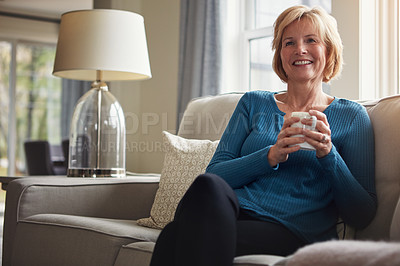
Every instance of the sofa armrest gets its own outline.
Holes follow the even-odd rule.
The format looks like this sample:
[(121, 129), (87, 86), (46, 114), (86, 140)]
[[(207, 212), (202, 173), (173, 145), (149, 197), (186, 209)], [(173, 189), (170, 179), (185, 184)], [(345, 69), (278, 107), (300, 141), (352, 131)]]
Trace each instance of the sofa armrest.
[(56, 177), (28, 177), (18, 179), (10, 182), (7, 188), (3, 235), (3, 259), (7, 259), (11, 255), (13, 239), (18, 221), (32, 215), (46, 213), (96, 217), (134, 220), (140, 218), (149, 216), (152, 204), (158, 187), (159, 177), (131, 177), (119, 179), (94, 179), (78, 178)]
[(399, 197), (393, 216), (391, 224), (390, 233), (390, 240), (395, 241), (400, 241), (400, 199)]
[(28, 178), (21, 178), (13, 181), (8, 185), (6, 203), (6, 218), (12, 211), (16, 211), (15, 216), (17, 220), (25, 218), (35, 214), (46, 213), (52, 213), (110, 218), (125, 219), (135, 219), (148, 216), (158, 185), (159, 177), (137, 177), (118, 179), (91, 179), (59, 177), (54, 177), (32, 178)]

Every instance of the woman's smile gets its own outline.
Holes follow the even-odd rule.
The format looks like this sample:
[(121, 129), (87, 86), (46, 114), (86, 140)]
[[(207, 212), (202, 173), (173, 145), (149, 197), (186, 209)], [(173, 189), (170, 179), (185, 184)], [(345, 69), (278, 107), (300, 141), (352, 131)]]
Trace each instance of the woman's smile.
[(297, 60), (292, 64), (296, 66), (301, 66), (308, 65), (312, 64), (312, 61), (308, 60)]
[(302, 20), (292, 22), (284, 31), (281, 54), (282, 65), (288, 79), (288, 83), (293, 82), (321, 81), (323, 78), (323, 73), (326, 63), (326, 48), (320, 37), (318, 32), (311, 22), (307, 19), (300, 19)]

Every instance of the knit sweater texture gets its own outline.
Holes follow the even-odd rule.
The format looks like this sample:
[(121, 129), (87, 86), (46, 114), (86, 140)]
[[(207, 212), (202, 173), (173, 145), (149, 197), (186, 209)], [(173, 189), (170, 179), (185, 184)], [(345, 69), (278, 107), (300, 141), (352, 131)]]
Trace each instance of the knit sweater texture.
[(289, 155), (288, 160), (273, 168), (269, 165), (267, 157), (269, 150), (276, 142), (284, 121), (285, 113), (278, 108), (273, 93), (265, 91), (253, 91), (245, 94), (240, 100), (222, 136), (218, 147), (206, 171), (220, 176), (235, 190), (241, 207), (251, 215), (261, 220), (281, 223), (298, 236), (309, 243), (337, 238), (336, 227), (339, 216), (350, 226), (358, 228), (365, 227), (374, 217), (377, 205), (374, 178), (374, 139), (372, 126), (368, 115), (364, 107), (352, 101), (336, 98), (324, 111), (331, 129), (332, 148), (329, 154), (322, 158), (317, 158), (315, 151), (300, 150)]

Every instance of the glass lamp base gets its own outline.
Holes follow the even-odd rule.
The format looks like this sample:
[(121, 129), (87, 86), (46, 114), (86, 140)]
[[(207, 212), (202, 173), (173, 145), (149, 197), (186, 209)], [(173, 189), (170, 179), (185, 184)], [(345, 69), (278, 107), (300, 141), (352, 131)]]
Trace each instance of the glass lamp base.
[(82, 96), (76, 105), (71, 122), (69, 149), (68, 177), (108, 178), (116, 178), (125, 177), (125, 154), (126, 150), (125, 145), (126, 141), (125, 128), (125, 119), (122, 108), (114, 96), (109, 92), (106, 84), (100, 81), (97, 81), (92, 83), (92, 88)]
[(78, 177), (97, 178), (122, 178), (126, 176), (125, 173), (125, 169), (118, 168), (106, 169), (91, 169), (85, 168), (87, 169), (68, 169), (67, 177)]

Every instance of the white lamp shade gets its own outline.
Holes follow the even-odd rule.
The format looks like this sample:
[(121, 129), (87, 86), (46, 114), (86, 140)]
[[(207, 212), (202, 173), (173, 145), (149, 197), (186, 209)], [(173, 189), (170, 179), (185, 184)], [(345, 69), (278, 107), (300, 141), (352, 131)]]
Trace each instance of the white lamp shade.
[(69, 12), (62, 15), (53, 74), (63, 78), (92, 81), (97, 79), (97, 70), (101, 70), (103, 81), (124, 80), (134, 80), (151, 78), (151, 74), (147, 46), (143, 17), (135, 13), (117, 10), (112, 10), (94, 9)]

